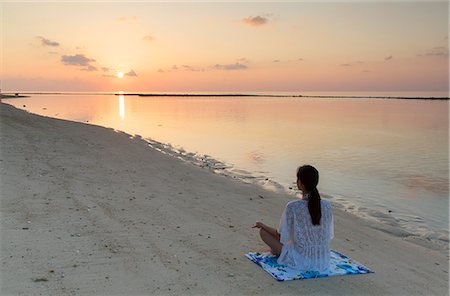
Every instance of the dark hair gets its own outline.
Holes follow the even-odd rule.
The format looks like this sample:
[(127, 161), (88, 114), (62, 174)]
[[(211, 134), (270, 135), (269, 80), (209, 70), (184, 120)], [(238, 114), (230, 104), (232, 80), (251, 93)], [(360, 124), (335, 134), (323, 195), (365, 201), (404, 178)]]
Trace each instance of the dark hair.
[(319, 179), (319, 174), (317, 170), (313, 166), (309, 165), (304, 165), (299, 167), (297, 171), (297, 179), (304, 185), (305, 191), (309, 193), (308, 205), (308, 209), (310, 214), (313, 225), (320, 225), (321, 213), (321, 204), (320, 199), (321, 201), (320, 195), (316, 187), (318, 183)]

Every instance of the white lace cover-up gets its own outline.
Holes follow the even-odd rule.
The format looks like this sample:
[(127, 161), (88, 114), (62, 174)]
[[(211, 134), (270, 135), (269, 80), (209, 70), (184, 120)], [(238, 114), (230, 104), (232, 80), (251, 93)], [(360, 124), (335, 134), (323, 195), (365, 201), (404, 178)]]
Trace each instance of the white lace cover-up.
[(278, 259), (278, 263), (288, 266), (300, 271), (317, 271), (321, 272), (328, 269), (330, 262), (330, 242), (334, 235), (333, 217), (331, 205), (329, 201), (321, 199), (321, 214), (320, 225), (313, 225), (311, 219), (308, 208), (308, 203), (307, 199), (299, 199), (288, 203), (281, 217), (278, 231), (280, 235), (280, 242), (283, 244), (281, 253)]

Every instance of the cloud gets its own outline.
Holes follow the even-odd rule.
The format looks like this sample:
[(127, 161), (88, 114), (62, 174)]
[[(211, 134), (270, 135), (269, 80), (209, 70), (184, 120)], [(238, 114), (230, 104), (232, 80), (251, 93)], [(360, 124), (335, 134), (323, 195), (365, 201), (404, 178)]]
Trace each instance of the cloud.
[(60, 44), (58, 42), (54, 41), (52, 41), (41, 36), (36, 37), (41, 41), (41, 46), (45, 46), (58, 47)]
[(435, 47), (423, 54), (419, 54), (419, 56), (430, 57), (439, 57), (448, 58), (449, 56), (449, 51), (447, 47)]
[(134, 77), (138, 76), (134, 70), (131, 70), (123, 75), (127, 76)]
[(72, 65), (85, 66), (89, 66), (90, 63), (95, 61), (94, 59), (90, 59), (85, 56), (82, 54), (76, 54), (76, 55), (69, 56), (71, 55), (64, 55), (61, 57), (61, 61), (66, 65)]
[(236, 63), (234, 64), (224, 64), (226, 65), (217, 64), (213, 66), (214, 69), (223, 70), (243, 70), (249, 68), (245, 65), (240, 63)]
[(364, 70), (361, 72), (366, 73), (370, 73), (372, 71), (368, 70)]
[(118, 78), (114, 75), (106, 74), (101, 75), (104, 77), (113, 78)]
[(85, 68), (81, 69), (83, 71), (98, 71), (98, 70), (95, 66), (89, 65)]
[(247, 25), (254, 26), (256, 27), (266, 25), (269, 21), (269, 19), (261, 16), (254, 16), (256, 17), (249, 16), (251, 17), (244, 18), (240, 21)]
[(238, 63), (242, 63), (245, 64), (249, 63), (249, 60), (246, 58), (240, 58), (236, 59), (237, 64)]
[(272, 61), (275, 63), (279, 63), (281, 61), (277, 59)]
[(344, 67), (359, 67), (357, 66), (365, 64), (365, 61), (362, 61), (358, 60), (360, 61), (355, 61), (350, 63), (346, 63), (340, 64), (337, 66)]
[(151, 35), (147, 35), (143, 37), (143, 40), (148, 41), (154, 41), (155, 39), (155, 37)]
[[(194, 66), (185, 64), (183, 65), (174, 65), (173, 64), (171, 68), (159, 68), (156, 72), (163, 73), (164, 73), (176, 71), (184, 71), (201, 72), (205, 72), (217, 70), (243, 70), (248, 68), (248, 66), (241, 62), (235, 62), (237, 63), (223, 64), (217, 64), (210, 66), (203, 67), (201, 66)], [(244, 58), (241, 58), (236, 60), (245, 61), (243, 60), (248, 61), (248, 60)]]
[(101, 70), (104, 72), (108, 72), (112, 70), (112, 68), (106, 67), (101, 67)]
[(198, 67), (184, 64), (185, 65), (178, 65), (180, 66), (174, 65), (170, 68), (165, 69), (159, 68), (157, 72), (162, 73), (166, 72), (179, 71), (184, 71), (199, 72), (203, 72), (207, 71), (202, 67)]
[(388, 56), (383, 59), (386, 61), (388, 61), (392, 59), (393, 58), (392, 54), (391, 56)]
[(120, 23), (132, 22), (136, 22), (140, 19), (136, 16), (123, 16), (116, 19), (116, 21)]
[(203, 73), (204, 69), (196, 68), (192, 66), (188, 65), (184, 65), (180, 66), (183, 67), (181, 68), (187, 71), (193, 71), (195, 72), (202, 71)]
[(303, 61), (305, 59), (301, 58), (298, 58), (298, 61)]
[(59, 53), (55, 51), (49, 51), (48, 54), (55, 55)]

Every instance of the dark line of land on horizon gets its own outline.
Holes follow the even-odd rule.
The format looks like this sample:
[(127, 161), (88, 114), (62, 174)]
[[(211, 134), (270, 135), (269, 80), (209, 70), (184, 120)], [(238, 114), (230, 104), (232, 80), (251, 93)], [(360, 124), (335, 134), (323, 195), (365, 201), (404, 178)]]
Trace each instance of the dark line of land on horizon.
[(0, 94), (0, 99), (2, 98), (6, 99), (13, 98), (24, 98), (31, 97), (26, 95), (13, 94), (15, 95), (11, 94)]
[(218, 94), (156, 94), (136, 93), (127, 93), (123, 94), (114, 94), (117, 95), (133, 96), (152, 97), (294, 97), (294, 95), (286, 95), (266, 94), (244, 94), (234, 93), (226, 94), (228, 93)]
[(317, 95), (298, 95), (300, 96), (295, 96), (293, 97), (314, 98), (349, 98), (370, 99), (392, 99), (421, 100), (449, 100), (450, 98), (448, 97), (418, 97), (398, 96), (339, 96), (323, 95), (325, 96)]
[(341, 98), (362, 99), (399, 99), (422, 100), (449, 100), (449, 97), (427, 97), (405, 96), (372, 96), (350, 95), (300, 95), (266, 94), (251, 94), (229, 93), (212, 94), (180, 93), (141, 93), (95, 92), (23, 92), (8, 92), (4, 93), (0, 93), (0, 98), (8, 99), (9, 98), (29, 97), (29, 95), (115, 95), (147, 97), (267, 97), (290, 98), (328, 98), (337, 99)]
[(166, 96), (175, 97), (279, 97), (302, 98), (345, 98), (376, 99), (409, 99), (432, 100), (449, 100), (449, 97), (417, 97), (395, 96), (338, 96), (322, 95), (324, 96), (316, 95), (275, 95), (253, 94), (115, 94), (115, 95), (138, 96), (147, 97), (145, 96), (154, 97), (162, 97)]

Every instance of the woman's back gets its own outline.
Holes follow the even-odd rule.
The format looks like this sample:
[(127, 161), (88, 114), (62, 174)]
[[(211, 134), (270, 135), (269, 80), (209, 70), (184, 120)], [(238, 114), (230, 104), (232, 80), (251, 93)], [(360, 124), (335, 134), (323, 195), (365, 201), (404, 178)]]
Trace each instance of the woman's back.
[(260, 228), (260, 234), (263, 241), (271, 247), (271, 252), (279, 257), (277, 263), (286, 265), (301, 271), (324, 271), (329, 268), (330, 260), (330, 242), (334, 235), (332, 210), (330, 202), (321, 199), (317, 187), (319, 180), (319, 173), (317, 169), (310, 165), (303, 165), (297, 169), (297, 188), (302, 191), (304, 195), (303, 199), (289, 202), (283, 212), (278, 230), (275, 229), (259, 221), (255, 222), (254, 228)]
[(334, 235), (332, 210), (330, 202), (322, 199), (320, 203), (321, 213), (320, 225), (313, 225), (308, 208), (308, 199), (299, 199), (288, 203), (281, 218), (278, 231), (280, 234), (280, 241), (283, 245), (281, 254), (279, 257), (278, 262), (302, 271), (324, 271), (329, 267), (330, 255), (330, 242)]

